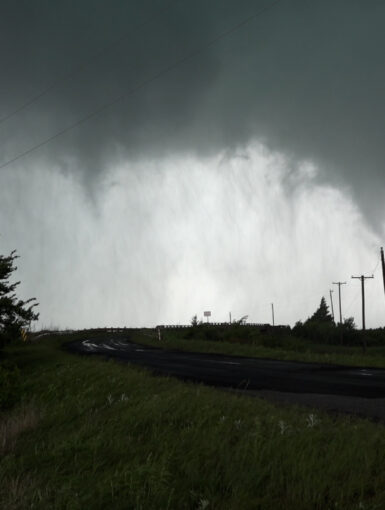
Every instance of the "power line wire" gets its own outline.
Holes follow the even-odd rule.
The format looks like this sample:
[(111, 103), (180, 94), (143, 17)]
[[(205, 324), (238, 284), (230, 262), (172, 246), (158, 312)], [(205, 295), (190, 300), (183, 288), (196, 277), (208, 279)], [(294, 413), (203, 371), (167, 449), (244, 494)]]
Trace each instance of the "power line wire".
[[(77, 66), (73, 68), (67, 73), (53, 80), (48, 86), (0, 119), (0, 124), (5, 122), (25, 109), (35, 103), (54, 89), (62, 82), (68, 80), (90, 65), (90, 63), (110, 51), (116, 46), (128, 38), (130, 34), (125, 33), (125, 34), (121, 36), (88, 57), (88, 59), (82, 62)], [(160, 15), (168, 11), (175, 4), (180, 2), (182, 0), (172, 0), (164, 7), (156, 11), (156, 14), (146, 19), (143, 23), (139, 23), (130, 30), (138, 30), (150, 23)]]
[(375, 267), (372, 271), (372, 273), (375, 273), (380, 263), (380, 258), (377, 262), (376, 266)]
[(345, 308), (345, 313), (349, 310), (351, 306), (355, 303), (361, 291), (359, 290), (353, 298)]
[(83, 117), (37, 144), (0, 165), (0, 169), (4, 168), (18, 160), (35, 151), (71, 130), (103, 112), (119, 102), (172, 71), (181, 65), (204, 52), (209, 48), (238, 30), (271, 9), (283, 0), (276, 0), (269, 5), (264, 7), (257, 12), (245, 18), (238, 23), (209, 41), (205, 44), (165, 67), (150, 77), (140, 82), (125, 93), (102, 105)]

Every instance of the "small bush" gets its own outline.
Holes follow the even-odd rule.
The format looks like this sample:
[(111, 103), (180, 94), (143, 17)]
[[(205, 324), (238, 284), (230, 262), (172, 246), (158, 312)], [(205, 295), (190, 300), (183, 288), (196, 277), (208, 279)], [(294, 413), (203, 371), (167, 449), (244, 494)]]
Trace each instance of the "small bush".
[(17, 367), (8, 362), (4, 362), (0, 364), (0, 410), (7, 409), (13, 406), (20, 400), (21, 396), (21, 380), (19, 371)]

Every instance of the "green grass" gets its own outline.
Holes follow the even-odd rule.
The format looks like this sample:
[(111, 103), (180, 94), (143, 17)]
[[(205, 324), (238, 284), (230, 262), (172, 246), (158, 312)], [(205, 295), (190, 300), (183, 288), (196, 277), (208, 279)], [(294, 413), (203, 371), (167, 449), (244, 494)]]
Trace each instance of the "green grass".
[(356, 366), (375, 367), (385, 368), (385, 346), (369, 346), (365, 354), (360, 346), (351, 346), (318, 344), (293, 337), (284, 337), (278, 340), (265, 335), (261, 341), (261, 335), (257, 340), (250, 344), (233, 341), (214, 341), (198, 339), (185, 339), (185, 330), (164, 330), (162, 341), (159, 341), (155, 330), (147, 329), (132, 330), (131, 339), (136, 342), (161, 348), (195, 352), (202, 352), (251, 357), (270, 358), (274, 359), (336, 364)]
[(234, 510), (265, 509), (305, 510), (314, 509), (383, 509), (385, 499), (385, 426), (353, 417), (337, 417), (298, 407), (279, 407), (260, 399), (236, 395), (210, 388), (151, 375), (148, 371), (94, 357), (72, 355), (60, 349), (64, 338), (45, 337), (32, 345), (16, 345), (7, 350), (7, 356), (18, 364), (25, 380), (23, 400), (15, 409), (1, 415), (3, 448), (0, 466), (0, 509), (106, 509), (230, 509)]

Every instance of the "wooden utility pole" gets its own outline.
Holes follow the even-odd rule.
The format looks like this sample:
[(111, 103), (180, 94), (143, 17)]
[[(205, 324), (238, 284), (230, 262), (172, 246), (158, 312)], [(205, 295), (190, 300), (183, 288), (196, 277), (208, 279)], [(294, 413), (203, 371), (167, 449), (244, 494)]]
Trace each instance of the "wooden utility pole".
[(333, 321), (335, 321), (334, 313), (333, 300), (332, 296), (333, 290), (330, 289), (329, 291), (330, 295), (331, 308)]
[(353, 276), (350, 278), (355, 279), (359, 279), (361, 280), (362, 300), (362, 329), (364, 330), (366, 329), (365, 318), (365, 288), (364, 284), (366, 279), (371, 279), (375, 277), (373, 276), (366, 276), (363, 275), (359, 276)]
[(339, 310), (340, 320), (340, 324), (342, 324), (342, 315), (341, 298), (341, 285), (343, 285), (347, 283), (345, 282), (333, 282), (333, 284), (338, 285), (339, 295)]
[(381, 255), (382, 271), (383, 277), (384, 289), (384, 293), (385, 291), (385, 266), (384, 251), (382, 246), (381, 248)]
[(274, 310), (274, 305), (275, 304), (271, 303), (272, 313), (272, 325), (275, 326)]

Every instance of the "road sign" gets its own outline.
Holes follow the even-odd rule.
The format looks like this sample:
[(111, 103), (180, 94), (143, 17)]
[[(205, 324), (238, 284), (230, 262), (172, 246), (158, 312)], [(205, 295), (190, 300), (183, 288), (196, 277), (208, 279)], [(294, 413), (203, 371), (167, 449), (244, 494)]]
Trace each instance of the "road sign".
[(206, 317), (210, 317), (211, 315), (211, 311), (204, 311), (204, 316)]

